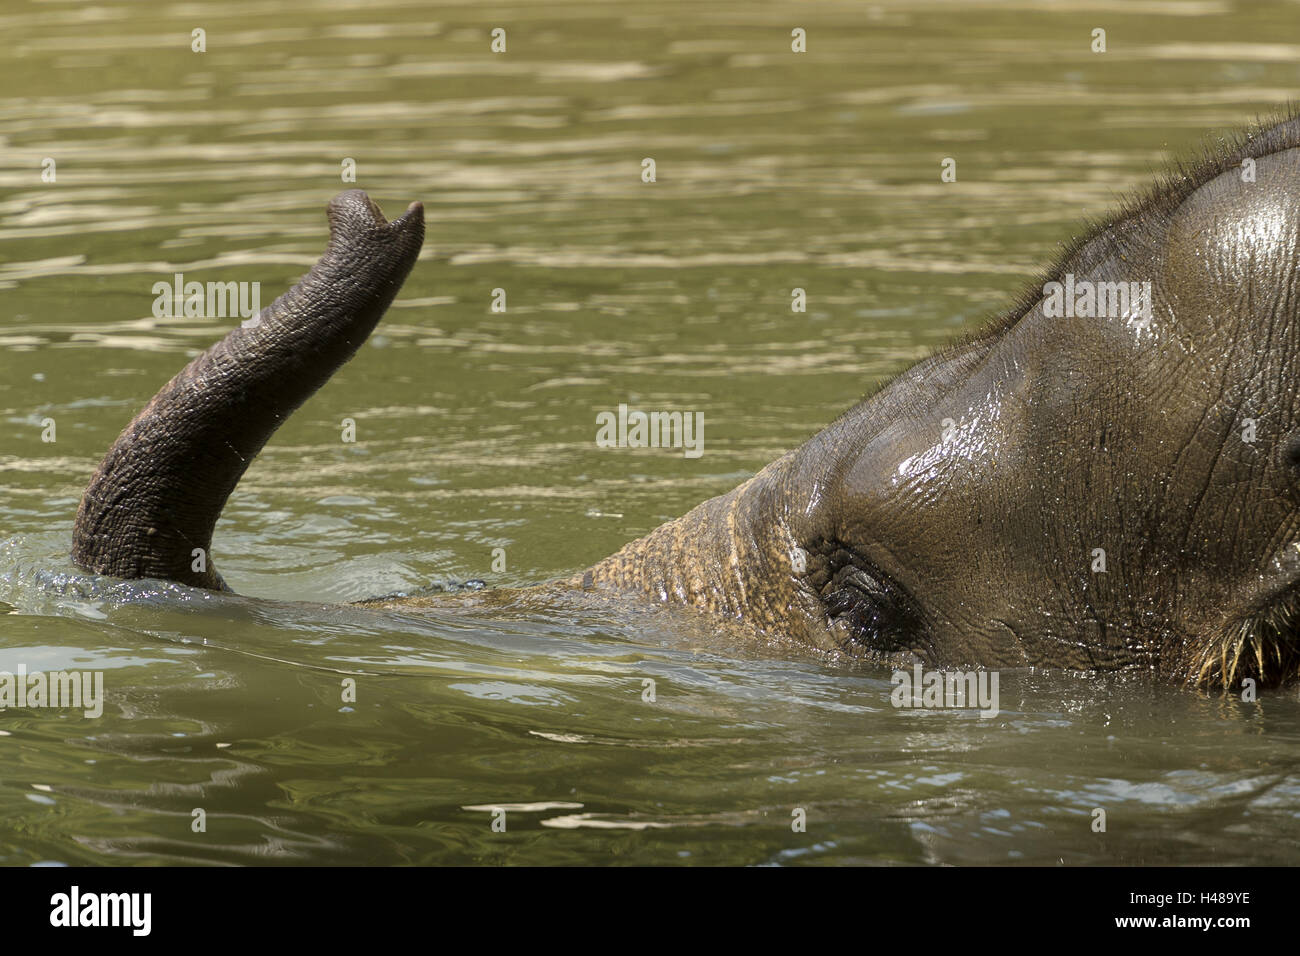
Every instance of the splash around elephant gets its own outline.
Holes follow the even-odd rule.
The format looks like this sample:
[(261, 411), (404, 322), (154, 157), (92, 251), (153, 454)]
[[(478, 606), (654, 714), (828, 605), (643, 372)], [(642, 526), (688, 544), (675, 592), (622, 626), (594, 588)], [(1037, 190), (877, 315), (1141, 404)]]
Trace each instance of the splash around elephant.
[[(855, 657), (943, 666), (1146, 669), (1173, 680), (1234, 689), (1247, 677), (1271, 686), (1300, 679), (1300, 121), (1290, 118), (1225, 142), (1198, 165), (1179, 169), (1069, 248), (1016, 305), (977, 334), (919, 362), (753, 478), (630, 544), (562, 585), (696, 606), (764, 634)], [(330, 243), (315, 267), (246, 328), (237, 328), (178, 373), (126, 427), (91, 480), (77, 514), (72, 556), (84, 570), (127, 578), (154, 577), (206, 588), (226, 588), (211, 564), (193, 571), (195, 548), (209, 553), (214, 525), (242, 474), (278, 425), (352, 356), (378, 322), (418, 258), (425, 229), (418, 202), (390, 224), (364, 193), (353, 189), (329, 203)]]

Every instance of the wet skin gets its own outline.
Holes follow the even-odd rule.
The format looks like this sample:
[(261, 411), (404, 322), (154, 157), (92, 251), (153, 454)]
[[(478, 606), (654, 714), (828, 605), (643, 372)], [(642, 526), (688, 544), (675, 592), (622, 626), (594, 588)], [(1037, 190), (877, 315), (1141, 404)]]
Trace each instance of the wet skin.
[[(938, 666), (1144, 668), (1174, 680), (1237, 688), (1244, 678), (1275, 685), (1300, 677), (1295, 625), (1300, 611), (1300, 324), (1300, 122), (1291, 119), (1234, 139), (1193, 169), (1181, 169), (1079, 242), (1017, 304), (979, 334), (918, 363), (749, 481), (641, 538), (563, 584), (693, 605), (770, 638), (787, 639), (847, 655)], [(244, 470), (278, 425), (356, 351), (387, 308), (419, 254), (424, 225), (419, 204), (389, 224), (364, 194), (354, 189), (330, 203), (331, 243), (313, 271), (261, 314), (257, 329), (237, 329), (179, 373), (119, 437), (87, 489), (77, 519), (72, 557), (86, 570), (123, 577), (157, 577), (209, 588), (225, 587), (210, 563), (194, 571), (194, 549), (210, 554), (212, 527)], [(399, 602), (416, 609), (430, 598)]]

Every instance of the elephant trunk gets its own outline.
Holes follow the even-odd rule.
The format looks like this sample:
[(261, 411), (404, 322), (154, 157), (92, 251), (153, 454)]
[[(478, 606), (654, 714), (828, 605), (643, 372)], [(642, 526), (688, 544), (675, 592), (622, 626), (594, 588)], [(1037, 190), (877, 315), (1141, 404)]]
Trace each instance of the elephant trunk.
[(745, 621), (759, 628), (829, 648), (824, 613), (803, 583), (806, 557), (801, 544), (825, 536), (819, 511), (813, 507), (826, 480), (817, 466), (818, 457), (805, 458), (793, 452), (772, 463), (748, 481), (724, 495), (705, 501), (687, 514), (656, 529), (566, 582), (574, 587), (638, 591), (665, 602), (693, 605), (722, 617)]
[(352, 190), (339, 194), (327, 207), (331, 238), (319, 261), (295, 286), (180, 371), (129, 424), (108, 451), (83, 496), (75, 523), (72, 559), (84, 570), (126, 578), (159, 578), (212, 589), (227, 589), (209, 557), (213, 529), (231, 491), (277, 427), (354, 355), (389, 306), (419, 255), (424, 233), (423, 208), (416, 202), (390, 224), (362, 190)]

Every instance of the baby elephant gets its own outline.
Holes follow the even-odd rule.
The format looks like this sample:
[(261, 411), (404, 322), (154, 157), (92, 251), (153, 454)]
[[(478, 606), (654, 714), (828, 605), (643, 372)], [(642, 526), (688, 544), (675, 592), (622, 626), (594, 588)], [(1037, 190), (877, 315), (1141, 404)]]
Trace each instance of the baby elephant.
[[(639, 539), (564, 584), (686, 604), (747, 624), (756, 633), (879, 661), (993, 667), (1144, 668), (1174, 680), (1235, 689), (1247, 678), (1270, 686), (1300, 678), (1300, 314), (1300, 117), (1239, 136), (1193, 168), (1180, 169), (1067, 250), (1056, 267), (988, 328), (925, 359), (742, 485)], [(125, 428), (91, 480), (77, 515), (72, 556), (82, 569), (127, 578), (153, 577), (216, 590), (226, 586), (210, 563), (195, 572), (195, 548), (207, 555), (215, 523), (242, 474), (278, 425), (355, 353), (396, 295), (421, 249), (425, 224), (419, 203), (390, 223), (362, 191), (353, 189), (328, 204), (331, 240), (316, 266), (288, 292), (180, 371)]]

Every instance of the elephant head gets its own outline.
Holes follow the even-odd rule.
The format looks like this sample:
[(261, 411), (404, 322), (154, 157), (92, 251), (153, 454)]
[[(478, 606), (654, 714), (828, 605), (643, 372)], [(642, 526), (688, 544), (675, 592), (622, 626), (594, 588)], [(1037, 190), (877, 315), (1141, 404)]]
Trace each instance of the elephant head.
[[(912, 366), (816, 435), (728, 494), (706, 502), (565, 582), (575, 588), (620, 590), (689, 605), (743, 622), (760, 634), (855, 657), (985, 667), (1143, 668), (1177, 680), (1233, 687), (1245, 677), (1272, 685), (1300, 676), (1300, 361), (1300, 120), (1289, 119), (1231, 141), (1194, 168), (1181, 169), (1069, 247), (1053, 269), (989, 327)], [(224, 587), (215, 570), (193, 571), (193, 555), (210, 547), (213, 525), (243, 471), (277, 425), (354, 353), (393, 298), (419, 252), (424, 227), (418, 203), (390, 225), (362, 192), (352, 190), (330, 203), (331, 242), (315, 269), (261, 314), (258, 328), (236, 330), (177, 374), (122, 433), (92, 480), (78, 514), (72, 557), (84, 569), (125, 577), (159, 577), (207, 588)]]

